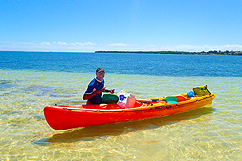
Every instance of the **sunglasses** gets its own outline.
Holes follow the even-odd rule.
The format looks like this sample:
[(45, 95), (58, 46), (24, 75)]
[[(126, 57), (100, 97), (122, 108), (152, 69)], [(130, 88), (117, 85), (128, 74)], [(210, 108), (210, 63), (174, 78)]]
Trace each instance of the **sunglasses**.
[(99, 74), (105, 74), (105, 72), (103, 71), (101, 72), (96, 72)]

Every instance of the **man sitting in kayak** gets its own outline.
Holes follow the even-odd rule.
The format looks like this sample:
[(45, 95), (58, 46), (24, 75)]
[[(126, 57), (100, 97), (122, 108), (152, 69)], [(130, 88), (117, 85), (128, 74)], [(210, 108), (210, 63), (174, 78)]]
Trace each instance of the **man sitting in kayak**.
[(115, 89), (110, 90), (104, 89), (107, 87), (104, 87), (104, 77), (105, 73), (104, 69), (99, 67), (96, 71), (96, 78), (93, 79), (89, 84), (86, 91), (83, 96), (83, 100), (87, 100), (87, 104), (101, 104), (102, 100), (102, 92), (111, 92), (109, 93), (113, 94)]

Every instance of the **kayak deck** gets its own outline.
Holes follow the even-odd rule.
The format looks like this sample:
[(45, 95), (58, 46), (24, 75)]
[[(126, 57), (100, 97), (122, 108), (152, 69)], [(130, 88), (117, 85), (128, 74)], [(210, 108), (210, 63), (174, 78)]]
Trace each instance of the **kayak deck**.
[[(71, 109), (76, 110), (74, 109), (84, 110), (88, 110), (86, 111), (93, 110), (91, 111), (101, 110), (101, 111), (105, 110), (109, 111), (108, 110), (114, 111), (112, 110), (120, 110), (127, 109), (125, 110), (132, 109), (143, 108), (148, 106), (151, 105), (151, 106), (156, 105), (163, 105), (168, 103), (170, 102), (166, 102), (165, 97), (157, 97), (159, 98), (155, 98), (143, 100), (137, 100), (135, 103), (133, 108), (127, 108), (119, 106), (117, 103), (111, 103), (107, 104), (105, 103), (94, 105), (91, 104), (87, 105), (56, 105), (52, 107), (60, 108)], [(176, 103), (189, 100), (192, 98), (186, 98), (186, 95), (179, 95), (177, 96), (169, 96), (172, 97), (176, 97), (178, 100), (178, 102)]]

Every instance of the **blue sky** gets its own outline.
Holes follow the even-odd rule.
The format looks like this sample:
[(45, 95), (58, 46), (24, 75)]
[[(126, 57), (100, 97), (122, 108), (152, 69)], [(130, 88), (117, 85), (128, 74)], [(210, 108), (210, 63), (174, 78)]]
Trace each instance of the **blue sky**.
[(241, 13), (242, 0), (123, 0), (119, 1), (111, 0), (74, 0), (70, 1), (62, 0), (43, 0), (39, 1), (31, 0), (0, 0), (0, 51), (66, 51), (93, 52), (97, 50), (107, 50), (154, 51), (170, 50), (177, 51), (197, 51), (220, 50), (242, 50), (242, 11)]

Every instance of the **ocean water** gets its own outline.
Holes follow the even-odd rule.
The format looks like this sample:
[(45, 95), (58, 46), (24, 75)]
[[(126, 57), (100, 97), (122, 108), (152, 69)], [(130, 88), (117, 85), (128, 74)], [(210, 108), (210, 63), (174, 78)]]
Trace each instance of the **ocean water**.
[[(173, 55), (137, 54), (65, 53), (43, 52), (7, 52), (1, 51), (0, 56), (0, 149), (0, 160), (131, 160), (240, 160), (242, 156), (242, 73), (242, 56), (195, 55)], [(95, 69), (100, 66), (105, 69), (105, 86), (109, 89), (114, 88), (118, 92), (122, 90), (135, 94), (138, 99), (157, 97), (189, 92), (194, 87), (207, 84), (210, 91), (217, 95), (210, 107), (202, 108), (188, 112), (160, 118), (99, 126), (60, 131), (55, 131), (49, 127), (44, 117), (43, 108), (48, 105), (55, 104), (84, 104), (82, 96), (88, 84), (95, 76)]]

